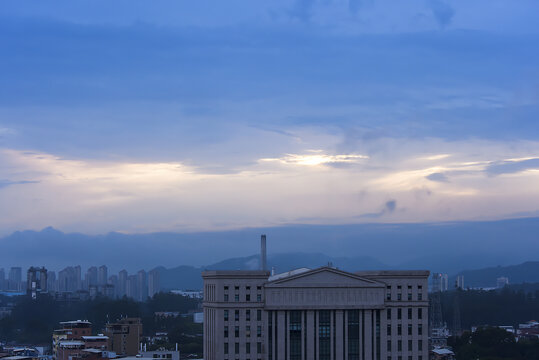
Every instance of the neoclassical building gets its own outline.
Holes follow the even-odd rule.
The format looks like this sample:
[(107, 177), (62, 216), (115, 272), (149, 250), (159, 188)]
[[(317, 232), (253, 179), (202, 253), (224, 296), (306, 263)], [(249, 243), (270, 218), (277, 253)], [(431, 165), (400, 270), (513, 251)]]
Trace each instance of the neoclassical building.
[(330, 267), (322, 267), (317, 269), (301, 269), (273, 276), (267, 271), (207, 271), (203, 273), (204, 285), (204, 360), (341, 360), (428, 360), (428, 271), (369, 271), (350, 273)]

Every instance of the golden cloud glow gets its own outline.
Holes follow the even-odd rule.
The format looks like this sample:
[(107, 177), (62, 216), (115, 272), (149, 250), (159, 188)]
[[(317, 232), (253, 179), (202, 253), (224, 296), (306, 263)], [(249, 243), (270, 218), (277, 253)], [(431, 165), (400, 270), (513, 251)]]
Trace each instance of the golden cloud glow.
[(286, 154), (285, 156), (278, 158), (266, 158), (258, 160), (261, 162), (277, 162), (285, 164), (308, 166), (316, 166), (335, 163), (359, 163), (361, 160), (368, 159), (368, 156), (356, 154), (351, 154), (331, 155), (320, 153), (322, 152), (316, 149), (315, 154)]

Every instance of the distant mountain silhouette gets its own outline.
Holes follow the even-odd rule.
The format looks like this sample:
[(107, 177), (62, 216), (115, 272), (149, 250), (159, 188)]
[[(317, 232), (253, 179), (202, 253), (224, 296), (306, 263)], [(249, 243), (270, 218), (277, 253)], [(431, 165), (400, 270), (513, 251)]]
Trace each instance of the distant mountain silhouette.
[[(380, 269), (388, 269), (389, 267), (375, 259), (368, 257), (349, 258), (339, 257), (333, 258), (323, 254), (315, 253), (287, 253), (285, 254), (274, 254), (268, 256), (268, 269), (274, 268), (276, 273), (284, 272), (301, 267), (315, 268), (326, 265), (329, 263), (344, 270), (350, 271)], [(202, 285), (201, 272), (205, 270), (255, 270), (259, 269), (259, 254), (246, 257), (227, 259), (214, 264), (199, 268), (187, 266), (181, 266), (170, 269), (166, 269), (162, 267), (158, 268), (161, 278), (161, 283), (164, 288), (171, 289), (200, 289)]]
[[(531, 261), (516, 265), (491, 267), (482, 269), (462, 271), (458, 274), (464, 276), (464, 281), (465, 287), (495, 287), (497, 278), (502, 277), (508, 277), (510, 284), (533, 283), (539, 283), (539, 261)], [(453, 283), (455, 279), (453, 277), (452, 282)]]
[[(451, 274), (464, 270), (480, 269), (499, 265), (503, 266), (537, 260), (539, 252), (539, 218), (522, 218), (497, 221), (408, 224), (305, 225), (294, 225), (265, 228), (251, 228), (227, 231), (180, 233), (123, 234), (113, 232), (101, 235), (67, 234), (50, 227), (39, 231), (19, 231), (0, 239), (0, 267), (7, 268), (14, 266), (43, 266), (56, 271), (70, 265), (81, 264), (84, 273), (89, 266), (107, 264), (111, 274), (124, 268), (130, 272), (158, 267), (172, 269), (182, 265), (186, 266), (185, 270), (218, 267), (228, 268), (257, 267), (258, 256), (259, 246), (260, 234), (267, 234), (268, 242), (269, 266), (275, 266), (277, 271), (293, 267), (322, 265), (330, 261), (344, 269), (355, 270), (387, 266), (396, 269), (424, 269)], [(224, 259), (230, 259), (223, 263), (218, 263)]]

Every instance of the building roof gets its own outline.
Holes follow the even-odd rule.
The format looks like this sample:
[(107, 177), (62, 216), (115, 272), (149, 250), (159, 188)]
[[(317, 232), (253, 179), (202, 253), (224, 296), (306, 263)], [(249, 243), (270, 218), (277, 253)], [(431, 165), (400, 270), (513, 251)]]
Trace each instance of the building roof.
[(86, 344), (82, 341), (76, 340), (63, 340), (59, 342), (59, 346), (63, 347), (76, 346), (83, 346)]
[(102, 335), (99, 335), (95, 336), (82, 336), (82, 339), (87, 340), (108, 340), (109, 338), (108, 336)]
[(296, 269), (286, 272), (278, 274), (273, 275), (268, 278), (268, 281), (273, 281), (277, 280), (291, 276), (303, 273), (311, 270), (311, 269), (303, 267), (304, 268), (300, 268)]
[(61, 325), (74, 325), (81, 324), (92, 325), (90, 324), (92, 323), (87, 320), (73, 320), (75, 321), (70, 321), (60, 322)]
[(438, 355), (454, 355), (454, 354), (451, 350), (444, 348), (436, 348), (432, 350), (430, 350), (434, 353)]
[(202, 272), (202, 277), (205, 278), (263, 278), (267, 279), (270, 275), (270, 271), (254, 270), (211, 270)]

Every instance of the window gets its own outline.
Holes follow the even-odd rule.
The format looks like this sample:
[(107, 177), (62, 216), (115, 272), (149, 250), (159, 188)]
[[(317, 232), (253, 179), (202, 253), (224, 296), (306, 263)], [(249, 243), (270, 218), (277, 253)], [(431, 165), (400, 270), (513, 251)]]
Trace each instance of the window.
[(250, 300), (250, 294), (246, 294), (246, 302), (249, 302)]
[(422, 292), (419, 292), (417, 295), (419, 301), (422, 301), (422, 294), (423, 296)]
[(408, 308), (408, 319), (411, 320), (412, 318), (412, 308)]
[(418, 335), (422, 335), (423, 333), (423, 329), (422, 324), (419, 324), (418, 327)]
[(422, 319), (422, 308), (419, 308), (418, 311), (418, 319)]
[(246, 343), (246, 353), (249, 354), (250, 354), (250, 345), (251, 345), (250, 343)]
[(390, 309), (388, 309), (387, 312), (387, 320), (391, 320), (391, 314), (392, 310)]
[(224, 337), (227, 338), (228, 338), (228, 326), (225, 326), (224, 329)]
[(408, 335), (412, 335), (412, 324), (408, 324)]
[(388, 286), (387, 289), (386, 296), (386, 300), (391, 300), (391, 286)]
[(397, 318), (398, 320), (402, 319), (402, 310), (403, 309), (399, 308), (397, 310)]
[(257, 321), (261, 321), (262, 319), (262, 312), (261, 310), (257, 310)]
[(239, 321), (239, 310), (235, 310), (235, 315), (234, 313), (235, 319), (235, 321)]
[(261, 326), (257, 326), (257, 337), (261, 337), (262, 335), (262, 328)]
[(246, 326), (246, 337), (250, 337), (250, 326)]
[(260, 354), (262, 353), (262, 344), (261, 342), (257, 342), (257, 353)]
[(408, 301), (411, 301), (412, 299), (412, 294), (410, 291), (408, 294)]
[(261, 290), (263, 288), (261, 286), (257, 286), (257, 290)]
[(408, 360), (413, 360), (413, 358), (410, 354), (408, 357)]
[(237, 341), (235, 344), (235, 354), (239, 354), (239, 344)]
[(422, 340), (418, 340), (418, 351), (422, 351), (423, 349), (423, 342)]
[(247, 309), (246, 312), (246, 320), (249, 321), (251, 320), (251, 313), (249, 309)]
[(239, 286), (235, 286), (235, 291), (239, 291)]
[(398, 301), (402, 300), (402, 295), (403, 294), (399, 293), (397, 295), (397, 300), (400, 300)]
[(236, 338), (239, 337), (239, 326), (235, 326), (235, 331), (234, 333)]
[(224, 310), (224, 321), (228, 321), (229, 317), (229, 310)]
[(228, 343), (224, 343), (224, 354), (228, 354), (229, 352), (229, 345)]
[(257, 294), (257, 300), (258, 302), (262, 301), (261, 298), (261, 294)]
[(230, 286), (224, 286), (224, 291), (228, 291), (229, 287)]
[(419, 355), (418, 358), (418, 360), (423, 360), (423, 359), (422, 355)]
[(224, 301), (227, 302), (229, 301), (229, 297), (228, 294), (224, 294)]
[(402, 326), (403, 325), (399, 324), (397, 326), (397, 335), (402, 335)]
[(408, 340), (408, 351), (412, 351), (412, 340)]
[(246, 291), (250, 291), (251, 286), (250, 288), (250, 286), (246, 286)]
[(387, 325), (387, 335), (390, 336), (391, 334), (391, 325), (389, 322)]
[(239, 302), (239, 294), (235, 294), (235, 301), (238, 302)]
[(391, 352), (391, 340), (387, 340), (387, 351), (390, 352)]
[(402, 351), (402, 340), (398, 340), (397, 343), (397, 351)]

